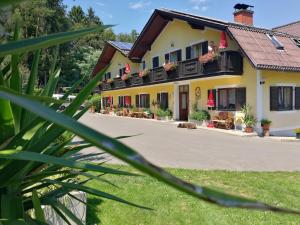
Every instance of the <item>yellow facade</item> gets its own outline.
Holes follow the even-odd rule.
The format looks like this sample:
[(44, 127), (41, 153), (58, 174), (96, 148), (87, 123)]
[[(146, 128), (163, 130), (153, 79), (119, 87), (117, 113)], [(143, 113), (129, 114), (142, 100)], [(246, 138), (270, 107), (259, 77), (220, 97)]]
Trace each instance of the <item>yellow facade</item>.
[(118, 77), (119, 75), (119, 69), (123, 68), (127, 65), (125, 64), (129, 64), (131, 68), (131, 73), (137, 73), (139, 70), (139, 65), (138, 63), (134, 63), (129, 59), (121, 53), (118, 51), (116, 51), (113, 57), (107, 70), (107, 72), (110, 72), (112, 76), (112, 78)]
[[(212, 89), (246, 87), (246, 104), (250, 105), (254, 114), (260, 119), (265, 118), (272, 121), (271, 131), (289, 131), (291, 134), (291, 130), (300, 127), (300, 111), (294, 110), (290, 111), (276, 112), (270, 111), (270, 86), (294, 86), (300, 87), (300, 73), (268, 71), (259, 71), (252, 66), (246, 57), (243, 58), (243, 75), (226, 75), (181, 81), (138, 87), (116, 90), (102, 92), (103, 97), (113, 96), (114, 100), (114, 105), (118, 106), (118, 96), (131, 96), (131, 103), (135, 106), (135, 96), (139, 94), (150, 94), (150, 106), (153, 101), (156, 101), (157, 93), (164, 92), (168, 92), (169, 108), (174, 114), (174, 119), (178, 119), (178, 103), (179, 99), (177, 90), (180, 85), (189, 85), (189, 111), (192, 111), (193, 106), (197, 105), (198, 109), (207, 109), (208, 90)], [(182, 49), (182, 60), (186, 59), (185, 51), (186, 47), (195, 44), (206, 41), (213, 41), (218, 45), (220, 41), (220, 36), (221, 32), (213, 29), (207, 28), (203, 31), (198, 29), (192, 29), (188, 23), (174, 19), (176, 20), (170, 22), (156, 39), (152, 45), (150, 51), (147, 51), (142, 60), (146, 61), (146, 68), (152, 69), (152, 58), (159, 55), (159, 65), (162, 66), (164, 62), (164, 55), (171, 52)], [(132, 62), (119, 52), (116, 52), (107, 71), (111, 72), (113, 77), (117, 74), (120, 68), (124, 67), (126, 63), (130, 63), (133, 73), (141, 71), (141, 65)], [(238, 50), (238, 46), (233, 40), (228, 37), (229, 45), (228, 50)], [(201, 91), (200, 97), (196, 97), (195, 91), (199, 87)], [(258, 121), (257, 127), (260, 126)]]
[(269, 71), (262, 71), (262, 77), (265, 82), (263, 86), (263, 116), (271, 120), (272, 122), (271, 130), (276, 131), (286, 130), (286, 131), (295, 129), (300, 127), (300, 110), (284, 111), (270, 111), (270, 86), (287, 86), (300, 87), (300, 73), (285, 72)]
[[(220, 38), (221, 32), (213, 29), (207, 28), (203, 31), (196, 29), (192, 29), (190, 25), (186, 22), (174, 19), (174, 21), (168, 23), (168, 24), (162, 32), (157, 38), (154, 42), (151, 47), (151, 51), (147, 51), (145, 55), (142, 60), (146, 62), (146, 68), (152, 68), (152, 58), (158, 56), (159, 56), (159, 63), (161, 67), (165, 60), (163, 55), (177, 50), (182, 49), (182, 59), (186, 58), (185, 51), (186, 47), (203, 42), (209, 40), (209, 41), (214, 41), (216, 45), (220, 43)], [(238, 49), (237, 45), (228, 37), (229, 46), (228, 50), (234, 50)]]

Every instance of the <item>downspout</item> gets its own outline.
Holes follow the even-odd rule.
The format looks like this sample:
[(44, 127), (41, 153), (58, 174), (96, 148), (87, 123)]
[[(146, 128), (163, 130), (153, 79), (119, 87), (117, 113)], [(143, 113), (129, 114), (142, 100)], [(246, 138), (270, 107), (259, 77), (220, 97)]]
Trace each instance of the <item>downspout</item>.
[(261, 124), (260, 122), (263, 118), (263, 88), (264, 82), (262, 78), (262, 71), (260, 70), (256, 70), (256, 119), (257, 117), (256, 131), (259, 133), (263, 132), (262, 131)]

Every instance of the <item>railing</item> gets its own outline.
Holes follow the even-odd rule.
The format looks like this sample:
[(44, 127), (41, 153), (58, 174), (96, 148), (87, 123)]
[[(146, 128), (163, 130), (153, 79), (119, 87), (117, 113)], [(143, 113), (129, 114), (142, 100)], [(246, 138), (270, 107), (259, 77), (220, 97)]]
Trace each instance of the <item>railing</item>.
[(127, 88), (129, 87), (147, 85), (159, 83), (175, 81), (177, 80), (192, 79), (210, 76), (215, 76), (224, 74), (233, 75), (243, 75), (243, 59), (240, 53), (235, 51), (222, 51), (220, 55), (216, 57), (214, 61), (205, 63), (205, 64), (200, 63), (198, 59), (194, 59), (178, 62), (177, 69), (167, 72), (166, 72), (164, 68), (160, 67), (150, 70), (150, 73), (146, 76), (141, 78), (137, 74), (133, 74), (132, 77), (125, 81), (120, 78), (115, 78), (113, 84), (108, 84), (105, 82), (102, 83), (101, 88), (103, 90), (107, 90)]

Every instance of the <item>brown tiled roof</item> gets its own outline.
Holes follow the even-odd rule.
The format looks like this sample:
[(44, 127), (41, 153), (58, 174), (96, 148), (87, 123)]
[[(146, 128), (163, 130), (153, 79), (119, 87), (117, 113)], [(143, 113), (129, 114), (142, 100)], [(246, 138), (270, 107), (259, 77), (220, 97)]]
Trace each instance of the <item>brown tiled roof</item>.
[[(228, 30), (231, 35), (237, 42), (240, 47), (244, 53), (249, 59), (255, 68), (259, 69), (282, 70), (293, 71), (300, 71), (300, 49), (292, 40), (295, 36), (285, 33), (279, 32), (275, 32), (271, 30), (264, 29), (241, 25), (233, 24), (228, 24)], [(276, 37), (277, 40), (284, 46), (284, 50), (279, 50), (275, 47), (270, 39), (266, 34), (270, 34)]]
[(297, 21), (295, 22), (281, 26), (274, 28), (273, 29), (273, 30), (282, 32), (297, 36), (299, 36), (300, 38), (300, 21)]

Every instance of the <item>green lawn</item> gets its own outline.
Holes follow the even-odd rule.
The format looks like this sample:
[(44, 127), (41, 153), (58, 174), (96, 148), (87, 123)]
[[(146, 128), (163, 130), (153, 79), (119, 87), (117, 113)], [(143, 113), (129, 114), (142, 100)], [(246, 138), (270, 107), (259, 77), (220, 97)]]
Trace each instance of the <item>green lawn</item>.
[[(102, 183), (94, 182), (88, 183), (91, 186), (107, 192), (112, 193), (127, 200), (153, 208), (153, 211), (148, 211), (107, 200), (102, 201), (94, 196), (89, 196), (88, 201), (94, 207), (89, 207), (87, 214), (88, 224), (119, 225), (179, 225), (177, 224), (213, 225), (284, 225), (300, 224), (300, 216), (277, 214), (265, 212), (223, 208), (204, 202), (180, 192), (158, 181), (146, 176), (134, 177), (107, 176), (105, 177), (120, 187), (116, 188)], [(288, 207), (300, 209), (300, 173), (274, 172), (275, 173), (210, 171), (191, 170), (181, 169), (170, 169), (169, 171), (176, 175), (188, 181), (215, 188), (225, 190), (230, 193), (238, 194), (249, 198), (253, 198), (282, 207)], [(128, 171), (135, 171), (128, 167), (122, 166), (121, 168)]]

